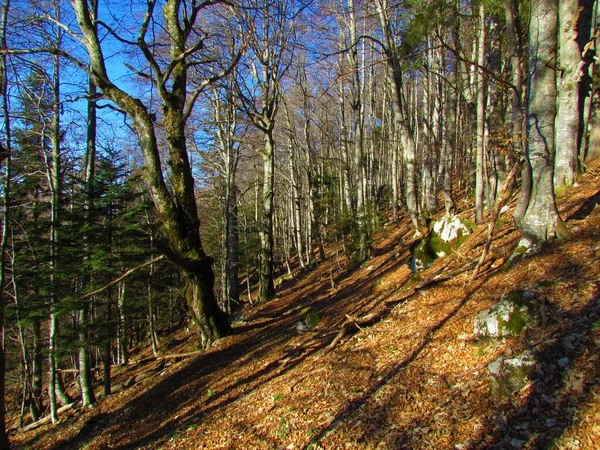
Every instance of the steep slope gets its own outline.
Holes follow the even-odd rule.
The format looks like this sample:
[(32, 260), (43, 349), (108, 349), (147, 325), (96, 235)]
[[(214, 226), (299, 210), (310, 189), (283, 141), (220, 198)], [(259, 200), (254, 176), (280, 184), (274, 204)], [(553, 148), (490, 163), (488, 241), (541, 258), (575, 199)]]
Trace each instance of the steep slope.
[[(489, 257), (476, 279), (470, 279), (486, 239), (486, 227), (481, 225), (462, 248), (414, 277), (407, 266), (412, 238), (405, 223), (385, 226), (375, 240), (374, 257), (355, 271), (344, 271), (345, 263), (332, 254), (314, 270), (282, 282), (274, 302), (245, 310), (244, 317), (234, 324), (234, 334), (218, 342), (209, 352), (195, 356), (155, 361), (140, 353), (139, 362), (117, 373), (117, 380), (133, 386), (102, 400), (95, 410), (77, 411), (57, 427), (46, 426), (11, 436), (17, 448), (65, 449), (144, 448), (186, 449), (209, 448), (414, 448), (595, 448), (600, 440), (600, 365), (598, 358), (600, 343), (600, 202), (599, 166), (586, 173), (578, 186), (559, 196), (560, 209), (572, 232), (572, 236), (514, 264), (505, 264), (520, 238), (507, 213), (500, 220)], [(473, 339), (473, 318), (513, 288), (535, 291), (544, 311), (543, 324), (526, 329), (520, 337), (497, 341)], [(500, 355), (512, 355), (530, 348), (540, 361), (534, 380), (507, 400), (490, 397), (487, 365)], [(172, 338), (172, 354), (193, 351), (194, 334), (181, 332)], [(304, 331), (297, 323), (310, 312), (318, 324)]]

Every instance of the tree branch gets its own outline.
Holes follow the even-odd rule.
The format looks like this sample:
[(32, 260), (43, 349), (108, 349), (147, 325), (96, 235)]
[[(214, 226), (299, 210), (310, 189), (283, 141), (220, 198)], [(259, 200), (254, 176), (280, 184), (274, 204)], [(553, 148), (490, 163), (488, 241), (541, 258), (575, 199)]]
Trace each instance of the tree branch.
[(87, 299), (101, 293), (111, 287), (115, 285), (135, 272), (143, 268), (155, 263), (166, 259), (166, 255), (161, 255), (126, 271), (121, 276), (102, 287), (84, 295), (82, 299)]

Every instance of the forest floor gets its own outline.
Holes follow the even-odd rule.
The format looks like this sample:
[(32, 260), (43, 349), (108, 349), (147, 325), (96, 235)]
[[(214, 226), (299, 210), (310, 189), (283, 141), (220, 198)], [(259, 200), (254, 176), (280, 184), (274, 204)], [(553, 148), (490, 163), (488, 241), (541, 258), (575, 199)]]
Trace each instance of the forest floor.
[[(234, 449), (370, 449), (598, 448), (600, 435), (600, 168), (597, 164), (583, 176), (578, 185), (557, 197), (562, 217), (566, 220), (572, 235), (508, 267), (505, 263), (521, 238), (511, 219), (516, 199), (510, 201), (511, 210), (500, 218), (489, 257), (475, 280), (470, 279), (488, 234), (483, 223), (459, 250), (414, 276), (407, 266), (413, 237), (406, 222), (386, 225), (373, 239), (373, 258), (355, 270), (344, 270), (347, 262), (331, 254), (313, 270), (283, 278), (273, 302), (245, 308), (232, 333), (205, 353), (189, 357), (154, 360), (148, 348), (134, 356), (132, 364), (114, 370), (115, 384), (140, 379), (128, 388), (99, 401), (94, 409), (69, 411), (58, 426), (47, 425), (10, 435), (15, 448), (67, 449), (72, 448), (101, 449), (150, 448), (177, 449), (221, 448)], [(527, 327), (520, 337), (479, 341), (473, 337), (473, 322), (478, 313), (498, 301), (502, 294), (514, 289), (531, 290), (545, 312), (541, 326)], [(500, 356), (516, 355), (530, 348), (539, 362), (533, 381), (507, 399), (490, 396), (487, 365)], [(170, 354), (195, 351), (196, 334), (182, 331), (168, 337)], [(323, 319), (311, 330), (299, 332), (295, 326), (308, 309)], [(371, 313), (380, 320), (365, 324), (360, 319)], [(461, 213), (465, 217), (473, 212), (469, 208)]]

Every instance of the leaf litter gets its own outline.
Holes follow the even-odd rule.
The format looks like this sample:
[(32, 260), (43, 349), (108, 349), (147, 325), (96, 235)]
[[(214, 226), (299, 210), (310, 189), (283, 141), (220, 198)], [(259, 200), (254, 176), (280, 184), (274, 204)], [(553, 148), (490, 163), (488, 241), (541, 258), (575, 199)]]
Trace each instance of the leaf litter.
[[(101, 399), (94, 409), (70, 411), (57, 426), (47, 425), (10, 435), (15, 448), (67, 449), (72, 448), (101, 449), (145, 448), (178, 449), (454, 449), (521, 448), (594, 449), (600, 441), (600, 246), (600, 209), (586, 206), (600, 188), (599, 165), (592, 167), (577, 185), (558, 199), (560, 210), (572, 232), (571, 238), (551, 245), (509, 267), (505, 264), (521, 237), (510, 219), (501, 220), (489, 255), (475, 280), (470, 279), (487, 237), (483, 223), (457, 252), (439, 259), (417, 277), (407, 268), (411, 240), (407, 219), (398, 224), (387, 224), (374, 238), (373, 258), (352, 272), (333, 250), (314, 270), (297, 273), (293, 283), (285, 283), (272, 302), (244, 309), (243, 320), (234, 324), (234, 334), (223, 339), (205, 353), (186, 358), (154, 361), (148, 348), (140, 350), (131, 365), (114, 370), (115, 384), (149, 372), (153, 374), (119, 393)], [(474, 317), (512, 289), (533, 290), (544, 311), (542, 324), (526, 328), (521, 335), (496, 341), (475, 339), (472, 333)], [(498, 357), (516, 355), (531, 348), (540, 360), (533, 380), (510, 398), (491, 398), (486, 366)], [(323, 319), (312, 329), (300, 332), (295, 325), (308, 306)], [(171, 351), (181, 353), (194, 351), (194, 332), (179, 331), (172, 339), (182, 343)], [(330, 346), (345, 323), (349, 332)], [(373, 322), (359, 322), (373, 313)]]

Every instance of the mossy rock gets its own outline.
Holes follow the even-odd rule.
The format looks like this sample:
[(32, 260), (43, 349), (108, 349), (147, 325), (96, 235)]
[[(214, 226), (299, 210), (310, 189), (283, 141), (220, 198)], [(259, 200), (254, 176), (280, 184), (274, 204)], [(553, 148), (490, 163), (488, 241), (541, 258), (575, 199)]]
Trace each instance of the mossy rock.
[(459, 217), (455, 215), (443, 216), (443, 218), (433, 224), (432, 230), (426, 237), (414, 244), (411, 250), (413, 256), (409, 263), (411, 270), (416, 271), (430, 267), (434, 260), (440, 257), (449, 255), (461, 246), (468, 238), (474, 229), (475, 226), (473, 222)]
[(488, 369), (490, 377), (490, 392), (493, 397), (502, 398), (509, 397), (514, 393), (525, 387), (530, 380), (536, 368), (537, 362), (533, 353), (528, 350), (522, 354), (513, 358), (508, 358), (500, 357), (488, 365)]
[(473, 330), (476, 337), (490, 337), (499, 338), (518, 335), (525, 327), (531, 324), (538, 323), (541, 317), (539, 309), (534, 302), (534, 295), (530, 292), (518, 290), (513, 290), (503, 295), (499, 302), (490, 308), (482, 311), (476, 317)]
[(315, 328), (323, 319), (323, 315), (321, 312), (311, 311), (310, 307), (305, 307), (301, 312), (302, 318), (297, 322), (296, 327), (298, 331), (302, 331), (311, 330)]

